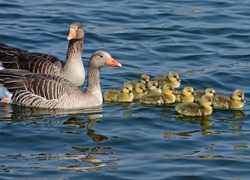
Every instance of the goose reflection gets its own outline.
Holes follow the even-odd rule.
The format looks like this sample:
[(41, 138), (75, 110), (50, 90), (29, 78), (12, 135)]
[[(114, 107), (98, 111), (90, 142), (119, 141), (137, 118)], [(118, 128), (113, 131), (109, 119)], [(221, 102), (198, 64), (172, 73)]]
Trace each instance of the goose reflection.
[(101, 114), (87, 114), (86, 117), (89, 121), (88, 125), (87, 123), (87, 128), (88, 132), (87, 135), (91, 137), (94, 142), (102, 142), (108, 140), (108, 137), (105, 136), (97, 133), (93, 130), (93, 127), (96, 123), (102, 116)]
[(43, 108), (31, 107), (27, 107), (10, 104), (4, 103), (0, 103), (1, 104), (0, 109), (0, 116), (6, 119), (6, 120), (10, 120), (13, 122), (18, 122), (25, 121), (29, 119), (40, 119), (48, 117), (58, 117), (70, 115), (88, 114), (93, 113), (102, 112), (102, 107), (98, 106), (90, 108), (78, 109), (53, 109)]
[[(36, 123), (40, 120), (49, 117), (49, 118), (54, 117), (52, 118), (71, 115), (63, 124), (69, 126), (75, 126), (81, 128), (87, 128), (87, 135), (91, 137), (94, 142), (100, 142), (105, 141), (109, 138), (105, 136), (97, 133), (93, 130), (93, 128), (96, 123), (103, 116), (100, 114), (96, 114), (102, 111), (102, 107), (97, 107), (73, 110), (57, 109), (50, 109), (31, 107), (27, 107), (15, 105), (7, 104), (2, 104), (2, 108), (0, 116), (5, 117), (5, 120), (7, 120), (11, 121), (11, 123), (24, 121), (32, 119), (36, 121), (31, 123)], [(84, 118), (83, 114), (84, 114), (88, 121), (88, 122), (81, 120)], [(47, 123), (55, 123), (51, 121)], [(74, 135), (74, 132), (70, 132), (73, 133)], [(55, 122), (57, 121), (56, 119)]]
[(76, 126), (80, 128), (86, 128), (88, 132), (87, 133), (88, 136), (91, 137), (94, 142), (102, 142), (108, 140), (108, 137), (105, 136), (97, 133), (93, 130), (93, 128), (97, 121), (99, 121), (100, 118), (104, 116), (100, 114), (88, 113), (89, 114), (85, 114), (86, 119), (87, 117), (88, 122), (82, 121), (82, 118), (80, 117), (72, 117), (68, 119), (68, 120), (63, 123), (64, 124), (68, 126)]

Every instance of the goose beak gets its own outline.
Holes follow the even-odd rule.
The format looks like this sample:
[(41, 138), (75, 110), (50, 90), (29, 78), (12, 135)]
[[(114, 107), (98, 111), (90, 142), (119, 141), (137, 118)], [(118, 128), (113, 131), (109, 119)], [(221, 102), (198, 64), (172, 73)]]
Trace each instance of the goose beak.
[(67, 37), (67, 40), (72, 40), (70, 39), (76, 38), (76, 34), (77, 34), (75, 29), (70, 29)]
[(122, 67), (122, 64), (117, 61), (111, 57), (109, 57), (107, 61), (107, 66), (111, 66)]

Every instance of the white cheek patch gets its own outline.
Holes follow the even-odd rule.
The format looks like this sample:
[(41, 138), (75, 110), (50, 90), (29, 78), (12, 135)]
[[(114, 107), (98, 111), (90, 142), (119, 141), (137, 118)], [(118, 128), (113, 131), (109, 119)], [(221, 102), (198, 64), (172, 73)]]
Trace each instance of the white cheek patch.
[(9, 101), (7, 102), (9, 103), (13, 102), (11, 100), (11, 96), (12, 98), (13, 93), (12, 93), (7, 90), (8, 89), (3, 86), (0, 86), (0, 99), (7, 98), (8, 98)]

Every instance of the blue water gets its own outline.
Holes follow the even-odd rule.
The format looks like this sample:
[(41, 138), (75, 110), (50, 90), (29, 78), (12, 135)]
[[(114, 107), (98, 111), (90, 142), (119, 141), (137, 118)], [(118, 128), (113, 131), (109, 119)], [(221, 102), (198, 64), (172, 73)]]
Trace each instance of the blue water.
[[(120, 88), (125, 81), (137, 79), (145, 72), (152, 77), (172, 71), (178, 71), (182, 80), (181, 89), (188, 84), (196, 89), (204, 89), (211, 86), (219, 93), (223, 93), (230, 96), (235, 89), (240, 88), (245, 92), (246, 103), (244, 109), (239, 111), (227, 110), (215, 110), (211, 116), (203, 118), (182, 118), (177, 115), (173, 106), (144, 106), (133, 103), (123, 104), (119, 103), (111, 104), (105, 104), (99, 109), (92, 109), (70, 112), (62, 112), (18, 107), (10, 105), (0, 104), (0, 179), (149, 179), (250, 179), (250, 146), (249, 142), (250, 128), (249, 124), (250, 110), (249, 72), (250, 46), (250, 1), (246, 0), (237, 1), (233, 0), (176, 1), (172, 0), (166, 1), (145, 0), (136, 2), (123, 0), (119, 1), (78, 1), (54, 0), (32, 1), (16, 0), (11, 1), (1, 0), (0, 5), (0, 41), (6, 44), (31, 51), (47, 53), (54, 55), (61, 59), (65, 59), (68, 41), (66, 39), (69, 23), (79, 21), (83, 26), (86, 33), (83, 52), (83, 60), (86, 68), (90, 56), (95, 51), (101, 49), (108, 51), (114, 58), (123, 64), (123, 68), (102, 68), (101, 73), (101, 82), (103, 91), (110, 88)], [(90, 154), (93, 158), (89, 159)]]

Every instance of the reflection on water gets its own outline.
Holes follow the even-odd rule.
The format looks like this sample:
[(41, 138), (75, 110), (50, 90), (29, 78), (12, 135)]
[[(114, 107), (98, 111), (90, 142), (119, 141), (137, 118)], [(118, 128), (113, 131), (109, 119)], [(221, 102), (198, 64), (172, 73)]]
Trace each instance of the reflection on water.
[[(216, 109), (211, 116), (201, 117), (187, 117), (177, 116), (173, 106), (147, 106), (134, 103), (117, 103), (109, 104), (105, 102), (101, 109), (65, 111), (21, 107), (4, 104), (0, 104), (0, 138), (1, 145), (0, 162), (0, 179), (35, 179), (41, 177), (45, 179), (84, 179), (168, 179), (249, 179), (249, 143), (250, 119), (249, 102), (242, 111), (222, 110)], [(246, 100), (250, 98), (249, 85), (249, 31), (250, 27), (249, 18), (249, 9), (250, 1), (229, 1), (225, 0), (217, 1), (160, 1), (146, 0), (142, 3), (138, 1), (95, 1), (94, 6), (92, 1), (55, 1), (51, 0), (43, 1), (17, 1), (13, 2), (4, 0), (0, 5), (1, 33), (1, 42), (16, 47), (26, 49), (30, 51), (48, 53), (65, 60), (67, 47), (66, 32), (70, 22), (80, 21), (86, 31), (85, 44), (83, 51), (83, 61), (87, 70), (88, 59), (94, 51), (105, 47), (116, 58), (121, 61), (124, 66), (117, 71), (104, 68), (101, 77), (102, 90), (120, 87), (123, 82), (136, 79), (142, 74), (147, 74), (153, 77), (173, 71), (179, 72), (181, 78), (181, 89), (185, 86), (192, 86), (196, 89), (204, 89), (211, 86), (220, 93), (228, 95), (235, 89), (241, 89), (245, 92)], [(98, 173), (84, 173), (90, 171), (98, 171)]]
[(78, 164), (70, 165), (72, 166), (62, 167), (58, 167), (59, 170), (73, 171), (80, 172), (81, 172), (85, 170), (92, 172), (97, 171), (99, 170), (97, 169), (105, 166), (105, 163), (101, 162), (103, 161), (99, 159), (98, 160), (95, 154), (89, 154), (86, 156), (85, 157), (81, 155), (68, 154), (64, 156), (66, 160), (67, 159), (76, 160), (84, 162), (91, 164), (92, 165), (88, 165), (82, 166)]
[(32, 118), (37, 119), (35, 118), (41, 119), (47, 117), (52, 117), (56, 118), (57, 117), (70, 115), (79, 114), (84, 114), (93, 113), (102, 112), (102, 107), (97, 107), (81, 109), (48, 109), (44, 108), (28, 107), (21, 106), (3, 103), (0, 103), (2, 107), (2, 110), (0, 115), (4, 117), (5, 120), (11, 120), (14, 122), (18, 122), (27, 120)]
[[(79, 110), (68, 111), (62, 110), (56, 110), (15, 106), (5, 104), (5, 108), (9, 108), (9, 113), (6, 117), (7, 120), (13, 122), (17, 123), (23, 121), (27, 121), (35, 119), (37, 122), (39, 118), (43, 122), (45, 117), (58, 117), (68, 115), (72, 115), (67, 120), (62, 123), (65, 126), (71, 127), (74, 129), (82, 129), (86, 128), (87, 132), (86, 135), (90, 137), (94, 142), (103, 142), (109, 139), (107, 136), (95, 132), (94, 127), (96, 123), (103, 117), (102, 113), (102, 108), (98, 108)], [(105, 167), (107, 163), (112, 164), (112, 161), (107, 161), (107, 162), (100, 160), (97, 156), (107, 155), (107, 154), (111, 153), (112, 148), (103, 146), (85, 147), (81, 147), (73, 146), (69, 148), (79, 153), (72, 153), (58, 154), (50, 153), (32, 154), (31, 157), (21, 154), (15, 155), (1, 155), (0, 160), (6, 159), (10, 160), (12, 158), (18, 162), (22, 160), (28, 161), (30, 159), (38, 159), (41, 165), (37, 164), (37, 166), (27, 166), (26, 168), (33, 169), (44, 169), (41, 161), (64, 161), (59, 164), (72, 164), (68, 166), (63, 166), (57, 167), (58, 170), (75, 171), (75, 172), (84, 171), (98, 171), (100, 167)], [(83, 135), (79, 132), (70, 131), (66, 131), (67, 134), (72, 135)], [(11, 171), (12, 165), (7, 164), (3, 167), (7, 171)], [(0, 167), (0, 172), (4, 169)], [(50, 122), (44, 121), (47, 123), (52, 123)], [(48, 167), (45, 168), (48, 169)]]

